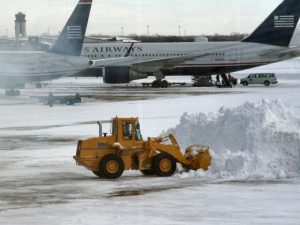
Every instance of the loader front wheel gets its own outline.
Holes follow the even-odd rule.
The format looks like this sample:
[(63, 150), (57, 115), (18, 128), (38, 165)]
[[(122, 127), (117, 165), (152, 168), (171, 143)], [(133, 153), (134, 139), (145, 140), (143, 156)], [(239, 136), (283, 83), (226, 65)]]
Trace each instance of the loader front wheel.
[(162, 177), (167, 177), (173, 175), (176, 169), (176, 160), (170, 155), (166, 153), (160, 153), (153, 158), (152, 163), (152, 167), (155, 172), (156, 175)]
[(101, 178), (103, 178), (104, 177), (102, 171), (92, 171), (95, 175)]
[(104, 156), (100, 162), (100, 166), (101, 174), (104, 178), (111, 179), (115, 179), (121, 176), (124, 171), (124, 163), (121, 157), (115, 154), (110, 154), (105, 156)]

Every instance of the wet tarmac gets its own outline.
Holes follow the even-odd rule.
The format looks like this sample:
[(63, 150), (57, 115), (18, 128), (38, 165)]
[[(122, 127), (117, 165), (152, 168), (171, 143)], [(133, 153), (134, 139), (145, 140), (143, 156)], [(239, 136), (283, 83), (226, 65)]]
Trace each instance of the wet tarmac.
[[(276, 219), (275, 215), (284, 210), (290, 211), (281, 217), (286, 219), (277, 223), (282, 225), (286, 221), (299, 221), (299, 213), (300, 187), (299, 178), (283, 180), (215, 180), (195, 177), (184, 179), (175, 176), (170, 178), (146, 177), (137, 171), (127, 171), (120, 179), (111, 181), (98, 178), (84, 168), (76, 165), (72, 157), (76, 151), (77, 140), (97, 135), (99, 131), (95, 120), (108, 119), (116, 115), (127, 116), (137, 116), (141, 118), (144, 137), (158, 135), (165, 129), (176, 125), (184, 112), (196, 112), (214, 110), (225, 104), (235, 105), (248, 99), (258, 99), (263, 89), (263, 96), (270, 97), (279, 90), (279, 95), (285, 98), (284, 93), (297, 95), (298, 89), (292, 86), (280, 92), (281, 88), (276, 89), (272, 87), (266, 90), (261, 87), (251, 88), (238, 87), (231, 89), (180, 87), (173, 87), (166, 89), (157, 89), (125, 86), (109, 87), (87, 84), (83, 88), (79, 85), (61, 83), (58, 87), (53, 84), (40, 89), (28, 88), (22, 91), (24, 96), (7, 98), (0, 92), (1, 121), (0, 127), (0, 224), (8, 225), (47, 224), (99, 224), (99, 220), (106, 224), (151, 224), (151, 220), (144, 220), (137, 215), (156, 218), (169, 222), (164, 224), (196, 224), (202, 220), (210, 222), (213, 217), (220, 224), (230, 224), (235, 220), (229, 216), (233, 214), (240, 218), (247, 218), (255, 224), (255, 218), (269, 217), (264, 224), (272, 224)], [(46, 96), (50, 91), (56, 94), (74, 94), (79, 92), (92, 98), (83, 98), (83, 102), (74, 106), (56, 105), (51, 108), (40, 103), (30, 96)], [(279, 204), (277, 210), (263, 210), (259, 207), (271, 208), (275, 204)], [(180, 214), (180, 219), (174, 218)], [(117, 220), (116, 216), (124, 219)]]

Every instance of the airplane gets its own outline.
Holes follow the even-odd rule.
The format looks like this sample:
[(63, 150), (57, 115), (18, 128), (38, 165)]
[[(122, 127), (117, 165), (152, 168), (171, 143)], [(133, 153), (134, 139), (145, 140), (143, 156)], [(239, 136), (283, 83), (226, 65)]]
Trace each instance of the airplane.
[(107, 59), (120, 57), (120, 61), (113, 61), (112, 65), (107, 63), (103, 70), (98, 69), (98, 74), (103, 74), (103, 82), (113, 84), (128, 83), (134, 80), (146, 78), (149, 76), (155, 76), (156, 80), (152, 83), (152, 87), (168, 87), (168, 82), (164, 80), (165, 76), (173, 75), (194, 75), (196, 76), (221, 74), (223, 78), (225, 74), (282, 61), (299, 56), (300, 48), (297, 47), (298, 41), (293, 41), (300, 14), (300, 0), (284, 0), (258, 27), (254, 32), (244, 39), (238, 42), (217, 42), (161, 43), (134, 43), (128, 58), (124, 58), (124, 54), (130, 49), (129, 43), (116, 43), (84, 44), (81, 55), (90, 59), (94, 62), (94, 70), (97, 69), (97, 61), (100, 59)]
[(23, 87), (27, 82), (39, 82), (56, 79), (65, 76), (69, 76), (79, 72), (89, 67), (90, 63), (87, 58), (80, 57), (81, 52), (87, 25), (92, 4), (92, 0), (79, 0), (78, 4), (67, 22), (63, 30), (52, 48), (47, 52), (33, 51), (35, 52), (25, 51), (0, 51), (0, 88), (8, 89), (5, 95), (20, 95), (20, 91), (15, 89)]

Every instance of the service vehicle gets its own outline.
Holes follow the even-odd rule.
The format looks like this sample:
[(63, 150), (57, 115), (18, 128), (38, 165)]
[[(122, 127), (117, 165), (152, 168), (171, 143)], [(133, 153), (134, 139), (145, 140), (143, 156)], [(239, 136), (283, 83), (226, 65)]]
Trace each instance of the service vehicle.
[(274, 84), (278, 83), (278, 82), (274, 73), (257, 73), (253, 74), (249, 74), (246, 78), (241, 79), (241, 84), (245, 86), (248, 86), (250, 84), (264, 84), (265, 86), (269, 86), (270, 84)]
[[(145, 175), (155, 175), (163, 177), (170, 176), (176, 171), (177, 163), (179, 163), (187, 170), (197, 170), (199, 169), (208, 170), (211, 163), (211, 157), (208, 146), (194, 145), (187, 148), (184, 154), (182, 153), (174, 135), (170, 134), (166, 137), (159, 137), (153, 138), (149, 137), (146, 142), (143, 140), (139, 123), (138, 118), (120, 118), (116, 117), (111, 120), (98, 122), (99, 126), (99, 137), (92, 138), (78, 141), (76, 155), (73, 157), (77, 164), (85, 167), (99, 177), (110, 179), (115, 179), (121, 176), (125, 170), (139, 170)], [(103, 132), (103, 124), (109, 124), (111, 130), (111, 134)]]

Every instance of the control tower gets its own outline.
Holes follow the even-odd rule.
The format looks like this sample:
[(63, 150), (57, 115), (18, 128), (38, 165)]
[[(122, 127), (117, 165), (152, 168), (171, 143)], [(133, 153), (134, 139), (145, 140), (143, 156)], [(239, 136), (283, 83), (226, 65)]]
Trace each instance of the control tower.
[(17, 39), (22, 38), (26, 38), (27, 35), (26, 30), (26, 22), (25, 18), (27, 16), (21, 12), (20, 12), (15, 15), (16, 20), (15, 21), (15, 38)]

